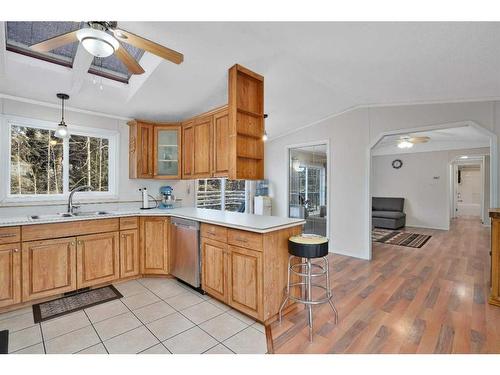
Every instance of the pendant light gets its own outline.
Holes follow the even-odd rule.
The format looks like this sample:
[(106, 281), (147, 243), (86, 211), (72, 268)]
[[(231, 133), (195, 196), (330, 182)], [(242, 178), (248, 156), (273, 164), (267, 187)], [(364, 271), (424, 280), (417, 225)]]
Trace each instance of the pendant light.
[[(264, 132), (262, 138), (262, 139), (265, 143), (268, 139), (268, 137), (267, 130), (265, 128), (265, 124), (264, 125)], [(267, 119), (268, 115), (266, 114), (264, 114), (264, 123), (265, 123), (265, 119)]]
[(58, 93), (57, 96), (62, 102), (62, 112), (61, 121), (58, 126), (56, 131), (55, 132), (54, 136), (62, 139), (69, 138), (69, 134), (66, 123), (65, 124), (64, 117), (64, 101), (68, 99), (69, 99), (69, 95), (62, 93)]

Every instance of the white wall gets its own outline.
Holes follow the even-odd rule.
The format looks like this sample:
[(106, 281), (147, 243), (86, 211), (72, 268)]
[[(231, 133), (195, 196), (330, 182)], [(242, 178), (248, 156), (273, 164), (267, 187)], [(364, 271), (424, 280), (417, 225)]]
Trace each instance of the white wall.
[[(448, 154), (446, 151), (436, 152), (419, 153), (396, 155), (374, 156), (372, 160), (372, 195), (379, 197), (405, 197), (406, 226), (410, 226), (449, 230), (449, 172)], [(394, 159), (401, 159), (404, 165), (399, 169), (394, 169), (391, 164)]]
[[(68, 111), (65, 115), (65, 119), (71, 132), (71, 124), (84, 127), (104, 129), (119, 132), (119, 147), (117, 179), (117, 196), (113, 199), (107, 199), (100, 203), (106, 202), (107, 207), (115, 208), (118, 204), (126, 203), (133, 207), (139, 207), (140, 194), (137, 190), (141, 187), (147, 187), (152, 195), (157, 196), (159, 187), (166, 185), (173, 186), (176, 197), (183, 199), (183, 206), (192, 206), (194, 202), (194, 181), (168, 181), (142, 180), (133, 180), (128, 178), (128, 158), (129, 130), (126, 121), (97, 115)], [(47, 121), (58, 123), (60, 119), (60, 109), (7, 99), (0, 99), (0, 114), (5, 115), (10, 115)], [(52, 211), (58, 212), (64, 208), (64, 202), (39, 202), (9, 203), (4, 201), (6, 193), (3, 182), (0, 186), (0, 216), (12, 216)], [(6, 171), (2, 169), (0, 173), (0, 180), (3, 181), (7, 178)], [(75, 195), (75, 200), (79, 199)]]
[(265, 173), (270, 182), (273, 199), (273, 213), (286, 217), (287, 164), (286, 153), (286, 146), (306, 142), (330, 140), (330, 147), (330, 229), (331, 251), (365, 259), (369, 259), (371, 255), (369, 236), (369, 202), (370, 198), (369, 179), (370, 162), (369, 151), (370, 145), (381, 137), (383, 132), (426, 127), (462, 121), (472, 121), (490, 131), (500, 135), (500, 105), (494, 102), (476, 102), (468, 103), (407, 105), (401, 106), (362, 108), (323, 120), (278, 138), (272, 139), (266, 143), (266, 158)]

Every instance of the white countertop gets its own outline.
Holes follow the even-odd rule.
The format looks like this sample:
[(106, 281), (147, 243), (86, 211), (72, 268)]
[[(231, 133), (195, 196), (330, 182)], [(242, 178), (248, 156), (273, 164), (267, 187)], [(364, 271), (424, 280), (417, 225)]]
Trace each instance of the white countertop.
[(0, 227), (11, 226), (41, 224), (76, 221), (87, 220), (95, 220), (115, 217), (138, 216), (163, 216), (167, 217), (172, 216), (239, 229), (260, 233), (266, 233), (303, 224), (306, 222), (302, 219), (296, 219), (273, 216), (264, 216), (241, 213), (198, 208), (192, 207), (182, 207), (184, 208), (162, 209), (106, 211), (106, 215), (92, 216), (85, 216), (61, 217), (46, 219), (32, 219), (28, 216), (20, 217), (8, 217), (0, 218)]

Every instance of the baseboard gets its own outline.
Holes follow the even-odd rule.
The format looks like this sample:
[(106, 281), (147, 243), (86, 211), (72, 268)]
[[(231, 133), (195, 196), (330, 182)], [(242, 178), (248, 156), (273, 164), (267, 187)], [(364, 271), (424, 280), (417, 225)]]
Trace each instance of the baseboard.
[(410, 225), (408, 224), (404, 227), (407, 228), (412, 228), (410, 227), (417, 228), (425, 229), (440, 230), (449, 231), (449, 226), (447, 227), (429, 226), (415, 225)]

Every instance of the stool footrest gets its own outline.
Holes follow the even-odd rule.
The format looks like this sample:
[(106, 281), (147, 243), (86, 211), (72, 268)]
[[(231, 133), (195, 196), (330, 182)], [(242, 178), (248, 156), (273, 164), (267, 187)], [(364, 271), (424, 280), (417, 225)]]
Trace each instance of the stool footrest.
[[(290, 266), (290, 271), (294, 274), (303, 277), (308, 277), (309, 275), (309, 274), (298, 271), (293, 268), (306, 267), (307, 267), (307, 263), (298, 263)], [(312, 268), (316, 268), (321, 270), (320, 272), (312, 273), (310, 275), (312, 277), (317, 277), (326, 275), (326, 270), (323, 266), (315, 264), (311, 264)]]
[[(325, 286), (312, 283), (310, 287), (314, 287), (322, 289), (327, 293), (327, 297), (317, 300), (308, 300), (293, 296), (291, 293), (287, 294), (287, 297), (292, 300), (296, 302), (313, 305), (322, 304), (329, 302), (332, 299), (333, 295), (332, 294)], [(303, 282), (296, 282), (298, 283), (293, 283), (289, 285), (290, 288), (302, 286), (307, 285), (307, 283)]]

